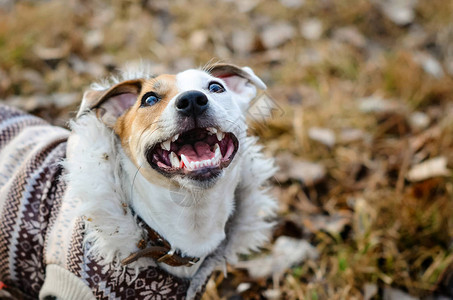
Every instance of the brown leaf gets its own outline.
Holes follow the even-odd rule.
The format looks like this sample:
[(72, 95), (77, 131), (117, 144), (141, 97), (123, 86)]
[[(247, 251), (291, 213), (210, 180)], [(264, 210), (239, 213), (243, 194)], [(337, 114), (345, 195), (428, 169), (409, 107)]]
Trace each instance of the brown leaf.
[(288, 153), (277, 156), (276, 160), (279, 170), (275, 176), (276, 180), (280, 182), (285, 182), (291, 179), (300, 181), (306, 185), (313, 185), (323, 180), (326, 175), (326, 171), (324, 166), (320, 164), (301, 160), (295, 157)]
[(423, 162), (419, 164), (412, 167), (409, 171), (407, 175), (407, 179), (411, 181), (420, 181), (425, 180), (429, 178), (443, 176), (449, 176), (451, 173), (451, 171), (447, 169), (447, 161), (446, 157), (436, 157)]

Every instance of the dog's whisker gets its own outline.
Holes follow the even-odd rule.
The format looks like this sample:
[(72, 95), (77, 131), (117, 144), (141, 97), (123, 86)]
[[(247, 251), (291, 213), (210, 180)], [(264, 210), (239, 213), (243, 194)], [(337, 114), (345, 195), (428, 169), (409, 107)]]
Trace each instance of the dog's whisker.
[[(230, 130), (231, 131), (235, 130), (240, 132), (241, 125), (240, 127), (240, 125), (235, 122), (237, 121), (232, 121), (228, 119), (226, 119), (223, 121), (229, 122), (232, 126)], [(243, 134), (246, 135), (246, 133)]]
[(137, 170), (134, 175), (131, 185), (130, 194), (130, 201), (132, 201), (133, 197), (133, 192), (135, 181), (139, 172), (143, 165), (143, 162), (137, 169)]
[(184, 195), (186, 195), (186, 193), (181, 192), (173, 190), (172, 189), (171, 194)]
[(222, 60), (214, 58), (211, 58), (202, 68), (201, 70), (206, 72), (209, 73), (214, 69), (216, 65), (220, 64), (222, 61)]
[(185, 201), (189, 198), (187, 197), (188, 195), (186, 194), (182, 201), (180, 205), (182, 206), (181, 212), (179, 214), (177, 218), (176, 225), (180, 225), (179, 224), (181, 220), (181, 218), (186, 208)]
[[(160, 119), (158, 120), (153, 122), (144, 128), (140, 134), (139, 139), (138, 137), (136, 147), (140, 147), (139, 146), (141, 139), (142, 135), (152, 126), (155, 124), (159, 124), (160, 120)], [(158, 125), (154, 130), (149, 133), (150, 135), (160, 129), (160, 128)]]

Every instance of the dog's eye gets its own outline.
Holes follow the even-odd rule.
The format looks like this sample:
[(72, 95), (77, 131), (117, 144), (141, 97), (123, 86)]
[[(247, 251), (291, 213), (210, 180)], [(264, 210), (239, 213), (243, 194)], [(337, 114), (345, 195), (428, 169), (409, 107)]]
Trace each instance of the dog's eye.
[(210, 92), (215, 93), (223, 93), (225, 90), (223, 86), (219, 83), (216, 82), (212, 82), (210, 83), (208, 88)]
[(142, 103), (141, 105), (142, 107), (147, 106), (151, 106), (155, 104), (160, 100), (158, 96), (154, 93), (152, 92), (148, 92), (150, 93), (145, 94), (142, 99)]

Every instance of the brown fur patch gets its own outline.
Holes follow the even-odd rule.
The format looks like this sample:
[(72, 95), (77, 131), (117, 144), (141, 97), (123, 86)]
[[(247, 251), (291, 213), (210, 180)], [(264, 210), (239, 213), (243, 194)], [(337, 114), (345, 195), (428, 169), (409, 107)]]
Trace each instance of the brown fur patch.
[[(173, 97), (178, 93), (175, 75), (160, 75), (158, 77), (143, 81), (141, 90), (136, 102), (127, 112), (118, 119), (114, 129), (120, 138), (123, 148), (132, 159), (136, 160), (133, 151), (129, 148), (139, 144), (138, 143), (141, 135), (152, 132), (157, 128), (159, 118)], [(147, 93), (152, 91), (159, 96), (160, 101), (153, 105), (148, 107), (141, 107), (142, 97)]]

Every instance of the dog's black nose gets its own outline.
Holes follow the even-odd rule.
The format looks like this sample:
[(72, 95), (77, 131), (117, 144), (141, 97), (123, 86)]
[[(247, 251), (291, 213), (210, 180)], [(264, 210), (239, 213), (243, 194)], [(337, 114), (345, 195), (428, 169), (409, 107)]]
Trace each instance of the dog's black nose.
[(205, 94), (199, 91), (188, 91), (181, 94), (176, 100), (176, 108), (179, 113), (185, 116), (198, 116), (202, 114), (208, 107), (208, 99)]

